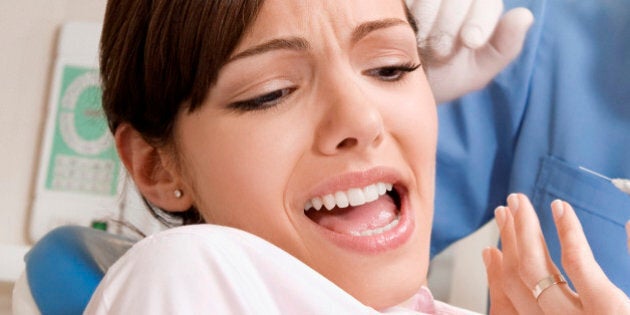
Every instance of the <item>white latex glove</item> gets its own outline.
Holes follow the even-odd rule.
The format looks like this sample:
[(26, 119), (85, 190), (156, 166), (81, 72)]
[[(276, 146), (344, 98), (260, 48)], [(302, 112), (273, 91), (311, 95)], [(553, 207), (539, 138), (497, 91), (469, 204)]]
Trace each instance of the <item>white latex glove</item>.
[(502, 16), (503, 6), (502, 0), (406, 0), (417, 21), (419, 31), (418, 35), (420, 46), (429, 54), (428, 67), (428, 77), (438, 103), (449, 101), (486, 86), (490, 80), (516, 58), (521, 51), (526, 34), (533, 21), (533, 14), (526, 8), (516, 8), (509, 11)]

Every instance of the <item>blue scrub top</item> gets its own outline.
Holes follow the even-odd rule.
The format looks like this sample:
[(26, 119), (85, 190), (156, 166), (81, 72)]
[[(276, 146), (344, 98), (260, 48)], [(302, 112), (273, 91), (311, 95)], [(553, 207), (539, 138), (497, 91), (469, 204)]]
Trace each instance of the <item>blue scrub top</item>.
[(570, 202), (576, 210), (596, 258), (610, 279), (630, 295), (630, 256), (626, 244), (625, 224), (630, 218), (630, 196), (616, 189), (610, 182), (579, 169), (580, 165), (612, 178), (630, 178), (630, 0), (506, 0), (506, 7), (526, 6), (534, 13), (535, 23), (530, 30), (522, 54), (485, 89), (439, 107), (439, 137), (436, 188), (435, 219), (432, 238), (432, 254), (436, 254), (457, 240), (468, 235), (493, 218), (494, 207), (507, 203), (505, 199), (510, 192), (523, 192), (531, 198), (539, 217), (553, 260), (561, 269), (560, 248), (549, 205), (556, 197)]

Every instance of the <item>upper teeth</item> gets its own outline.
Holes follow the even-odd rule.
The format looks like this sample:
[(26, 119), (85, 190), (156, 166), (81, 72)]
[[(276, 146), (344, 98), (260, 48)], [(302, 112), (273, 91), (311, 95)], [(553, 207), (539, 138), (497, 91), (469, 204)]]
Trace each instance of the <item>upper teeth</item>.
[(327, 210), (331, 210), (336, 207), (341, 208), (345, 208), (349, 206), (359, 206), (376, 200), (387, 192), (392, 190), (394, 184), (379, 182), (362, 188), (352, 188), (345, 191), (339, 191), (319, 197), (315, 197), (308, 201), (304, 207), (306, 212), (312, 208), (319, 211), (324, 206)]

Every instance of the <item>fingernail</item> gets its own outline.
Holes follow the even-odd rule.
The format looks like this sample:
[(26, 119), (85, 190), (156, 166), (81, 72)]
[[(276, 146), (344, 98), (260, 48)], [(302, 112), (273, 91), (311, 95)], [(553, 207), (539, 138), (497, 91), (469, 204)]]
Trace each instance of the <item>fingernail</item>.
[(551, 205), (553, 217), (557, 220), (563, 216), (564, 212), (564, 208), (562, 200), (557, 199), (553, 201)]
[(505, 224), (505, 211), (506, 211), (504, 206), (500, 206), (496, 208), (494, 212), (497, 225), (500, 231), (502, 229), (504, 224)]
[(485, 266), (488, 267), (489, 267), (490, 261), (491, 259), (490, 254), (490, 250), (488, 247), (482, 250), (482, 258)]
[(437, 42), (433, 48), (435, 53), (438, 57), (443, 57), (448, 56), (451, 52), (453, 48), (453, 36), (446, 34), (441, 34), (438, 39)]
[(481, 29), (475, 25), (469, 25), (464, 27), (461, 33), (462, 40), (466, 46), (472, 49), (477, 49), (483, 45), (483, 38)]
[(514, 213), (519, 209), (519, 198), (517, 194), (516, 193), (512, 193), (508, 196), (507, 201), (508, 205), (513, 214)]

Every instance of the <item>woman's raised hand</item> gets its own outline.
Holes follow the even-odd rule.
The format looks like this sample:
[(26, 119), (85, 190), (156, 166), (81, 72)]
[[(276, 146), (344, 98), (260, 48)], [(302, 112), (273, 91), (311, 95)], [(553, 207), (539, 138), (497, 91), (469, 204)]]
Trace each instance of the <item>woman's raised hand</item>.
[(489, 281), (491, 305), (489, 314), (630, 314), (630, 299), (608, 279), (594, 258), (579, 221), (572, 207), (566, 202), (557, 200), (552, 203), (552, 212), (557, 229), (562, 250), (562, 266), (575, 287), (576, 293), (570, 288), (549, 256), (537, 216), (528, 198), (521, 194), (511, 194), (508, 198), (508, 207), (498, 207), (495, 211), (495, 218), (500, 231), (502, 250), (494, 248), (486, 249), (483, 254)]

